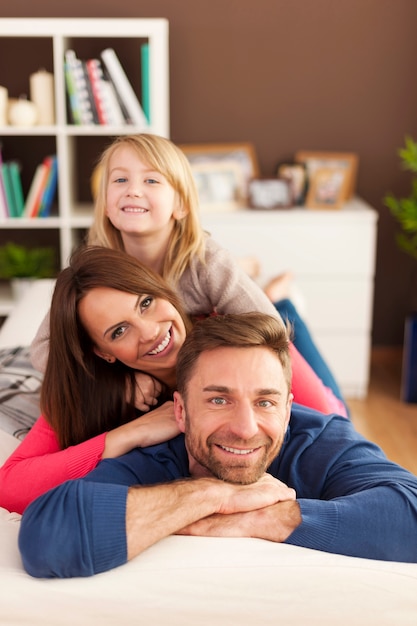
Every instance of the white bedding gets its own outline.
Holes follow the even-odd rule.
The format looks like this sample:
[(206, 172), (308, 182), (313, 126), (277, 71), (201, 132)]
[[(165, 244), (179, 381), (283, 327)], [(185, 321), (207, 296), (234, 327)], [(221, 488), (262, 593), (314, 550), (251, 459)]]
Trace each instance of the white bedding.
[[(227, 539), (184, 537), (170, 537), (160, 542), (126, 565), (112, 571), (89, 578), (62, 580), (36, 580), (27, 575), (23, 569), (17, 546), (19, 516), (0, 508), (0, 624), (35, 626), (143, 624), (179, 626), (245, 626), (281, 624), (299, 626), (415, 625), (417, 621), (417, 565), (376, 561), (346, 557), (254, 539)], [(19, 442), (14, 437), (0, 431), (0, 464)]]

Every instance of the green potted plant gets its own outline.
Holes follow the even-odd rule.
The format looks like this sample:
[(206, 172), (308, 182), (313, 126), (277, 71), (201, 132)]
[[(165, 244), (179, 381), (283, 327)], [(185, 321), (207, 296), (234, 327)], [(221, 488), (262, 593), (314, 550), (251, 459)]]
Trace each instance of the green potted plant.
[(16, 299), (20, 296), (25, 287), (29, 283), (35, 279), (44, 278), (49, 278), (55, 276), (55, 250), (51, 247), (35, 247), (31, 248), (10, 242), (0, 247), (0, 279), (12, 281), (12, 289)]
[[(405, 252), (417, 260), (417, 142), (407, 135), (405, 139), (405, 146), (397, 151), (403, 168), (415, 174), (412, 178), (410, 195), (404, 198), (397, 198), (391, 193), (385, 194), (384, 203), (401, 226), (401, 231), (397, 233), (396, 238), (399, 247)], [(417, 403), (417, 312), (413, 312), (405, 319), (405, 326), (403, 356), (403, 365), (401, 391), (401, 397), (406, 402)]]

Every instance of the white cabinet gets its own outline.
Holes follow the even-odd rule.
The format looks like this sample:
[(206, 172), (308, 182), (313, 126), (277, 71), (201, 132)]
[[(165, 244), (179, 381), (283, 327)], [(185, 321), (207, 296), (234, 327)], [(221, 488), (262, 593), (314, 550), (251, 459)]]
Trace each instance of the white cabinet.
[(346, 397), (359, 398), (366, 396), (368, 386), (376, 247), (377, 212), (361, 200), (356, 198), (346, 203), (341, 210), (309, 210), (302, 208), (269, 211), (245, 210), (201, 214), (203, 225), (219, 243), (228, 248), (236, 257), (255, 256), (260, 260), (262, 271), (259, 281), (262, 285), (270, 278), (286, 270), (291, 270), (305, 303), (305, 320), (319, 348), (335, 375)]
[[(41, 233), (47, 230), (53, 231), (59, 254), (60, 268), (65, 266), (74, 244), (78, 243), (91, 223), (92, 209), (91, 197), (85, 201), (79, 194), (80, 177), (87, 184), (91, 171), (79, 172), (79, 161), (89, 149), (94, 159), (99, 153), (93, 151), (92, 140), (104, 147), (113, 136), (144, 131), (169, 137), (169, 78), (168, 23), (167, 19), (98, 19), (12, 18), (0, 20), (0, 85), (7, 87), (12, 66), (18, 72), (23, 91), (29, 92), (29, 75), (43, 67), (54, 74), (55, 102), (55, 124), (51, 126), (18, 127), (9, 125), (0, 127), (0, 138), (4, 156), (9, 152), (11, 145), (26, 174), (32, 159), (31, 178), (34, 172), (33, 164), (42, 161), (46, 151), (58, 154), (58, 201), (49, 218), (9, 218), (0, 220), (0, 243), (16, 237), (17, 231), (32, 231), (31, 238), (34, 243), (42, 238)], [(95, 125), (79, 126), (70, 124), (65, 93), (64, 56), (66, 50), (73, 49), (80, 58), (99, 57), (101, 50), (112, 46), (121, 58), (124, 69), (140, 100), (141, 70), (141, 45), (147, 42), (149, 46), (150, 125), (145, 128), (129, 125), (117, 127)], [(12, 304), (8, 294), (7, 285), (0, 290), (0, 314), (7, 314)], [(19, 154), (19, 145), (25, 146)], [(8, 94), (14, 97), (20, 94)]]

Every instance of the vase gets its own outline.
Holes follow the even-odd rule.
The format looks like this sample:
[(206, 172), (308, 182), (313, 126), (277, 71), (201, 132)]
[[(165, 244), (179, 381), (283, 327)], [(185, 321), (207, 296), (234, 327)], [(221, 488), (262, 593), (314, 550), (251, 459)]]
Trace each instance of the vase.
[(15, 278), (11, 280), (11, 287), (13, 299), (16, 303), (20, 300), (36, 279), (28, 277), (29, 278)]

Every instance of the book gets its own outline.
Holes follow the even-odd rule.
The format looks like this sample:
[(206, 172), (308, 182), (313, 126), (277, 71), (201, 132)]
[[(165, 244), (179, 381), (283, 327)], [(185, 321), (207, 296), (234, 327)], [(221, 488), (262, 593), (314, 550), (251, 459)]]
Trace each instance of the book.
[(147, 119), (140, 103), (115, 52), (114, 48), (107, 48), (101, 52), (101, 56), (117, 94), (124, 105), (128, 114), (130, 123), (145, 128), (148, 126)]
[(8, 162), (3, 162), (1, 166), (1, 171), (5, 193), (8, 212), (9, 217), (18, 217), (17, 208), (15, 204), (12, 183), (9, 166)]
[(36, 168), (26, 200), (23, 215), (25, 217), (37, 217), (42, 196), (48, 176), (49, 170), (48, 165), (43, 161)]
[(6, 195), (5, 189), (2, 172), (3, 158), (2, 160), (1, 143), (0, 146), (0, 218), (4, 218), (9, 217), (9, 213)]
[(149, 43), (147, 42), (141, 45), (141, 69), (142, 73), (141, 77), (142, 87), (142, 106), (147, 120), (149, 124), (151, 123), (150, 112), (150, 77), (149, 54)]
[(19, 217), (22, 215), (24, 208), (24, 197), (22, 185), (20, 172), (21, 168), (19, 163), (16, 161), (8, 161), (9, 174), (13, 195), (14, 203), (15, 217)]
[(76, 111), (81, 125), (93, 125), (96, 123), (97, 115), (95, 112), (95, 104), (91, 94), (82, 60), (77, 57), (74, 50), (68, 49), (65, 53), (65, 69), (68, 74), (68, 79), (67, 84), (69, 83), (72, 90), (72, 96)]
[(105, 125), (124, 125), (126, 121), (118, 100), (112, 83), (105, 76), (100, 59), (93, 58), (86, 61), (86, 65), (88, 76), (90, 81), (98, 115), (99, 123)]
[(46, 164), (49, 169), (48, 176), (46, 180), (40, 203), (39, 209), (38, 213), (39, 217), (49, 217), (57, 189), (58, 169), (57, 155), (50, 155), (44, 159), (44, 164)]

